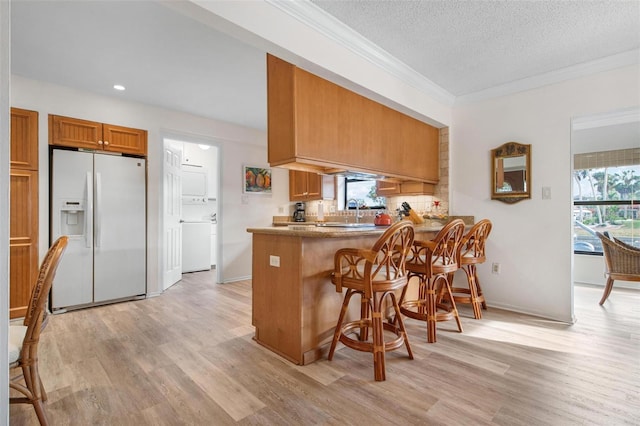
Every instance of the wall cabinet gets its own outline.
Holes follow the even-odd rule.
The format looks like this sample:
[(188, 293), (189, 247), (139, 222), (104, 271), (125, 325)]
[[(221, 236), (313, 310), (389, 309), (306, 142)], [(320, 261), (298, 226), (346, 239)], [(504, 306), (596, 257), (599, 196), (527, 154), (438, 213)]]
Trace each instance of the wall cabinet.
[(147, 131), (143, 130), (85, 120), (55, 115), (49, 115), (49, 145), (64, 146), (97, 150), (101, 150), (126, 154), (146, 156), (147, 152)]
[(267, 55), (268, 107), (268, 160), (270, 165), (309, 171), (351, 170), (370, 172), (417, 182), (438, 183), (439, 174), (439, 129), (334, 84), (271, 55)]
[(378, 180), (376, 183), (376, 191), (379, 196), (410, 195), (433, 195), (435, 191), (435, 185), (423, 182), (409, 181), (398, 182)]
[(293, 170), (289, 170), (289, 179), (290, 201), (303, 201), (326, 200), (335, 200), (335, 176), (320, 175), (319, 173)]
[(10, 167), (14, 169), (38, 170), (38, 112), (15, 108), (11, 108), (10, 155)]
[(11, 140), (10, 197), (10, 227), (9, 258), (10, 272), (9, 281), (10, 303), (10, 318), (16, 318), (23, 317), (27, 310), (32, 289), (36, 281), (38, 273), (38, 112), (11, 108)]
[(316, 173), (293, 170), (289, 170), (289, 178), (290, 200), (293, 201), (305, 201), (322, 200), (322, 176)]

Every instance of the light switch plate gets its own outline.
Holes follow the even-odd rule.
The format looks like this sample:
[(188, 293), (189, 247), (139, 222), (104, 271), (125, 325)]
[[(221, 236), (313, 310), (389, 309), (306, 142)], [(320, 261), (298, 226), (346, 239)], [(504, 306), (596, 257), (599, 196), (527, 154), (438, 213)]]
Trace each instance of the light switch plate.
[(545, 186), (543, 186), (542, 189), (542, 199), (551, 199), (551, 187)]
[(269, 259), (270, 263), (270, 266), (279, 267), (280, 267), (280, 257), (278, 256), (270, 255)]

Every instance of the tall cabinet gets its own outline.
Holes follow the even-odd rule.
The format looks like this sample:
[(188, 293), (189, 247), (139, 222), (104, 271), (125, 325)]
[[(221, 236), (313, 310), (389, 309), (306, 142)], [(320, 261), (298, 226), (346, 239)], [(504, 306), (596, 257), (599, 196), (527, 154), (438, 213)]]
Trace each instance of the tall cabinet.
[(10, 169), (10, 285), (10, 318), (18, 318), (24, 316), (28, 307), (30, 295), (38, 273), (38, 112), (15, 108), (11, 108)]

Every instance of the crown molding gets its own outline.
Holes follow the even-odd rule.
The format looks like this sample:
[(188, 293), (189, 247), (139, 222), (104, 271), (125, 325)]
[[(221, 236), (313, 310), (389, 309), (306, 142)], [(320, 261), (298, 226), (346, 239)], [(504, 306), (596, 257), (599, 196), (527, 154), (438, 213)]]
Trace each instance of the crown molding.
[(640, 49), (636, 49), (588, 62), (533, 76), (457, 97), (450, 93), (390, 54), (308, 0), (285, 1), (281, 0), (263, 0), (288, 14), (314, 30), (333, 40), (397, 78), (414, 87), (429, 96), (449, 106), (458, 106), (509, 95), (528, 90), (626, 66), (640, 63)]
[(634, 107), (601, 114), (578, 117), (572, 119), (572, 130), (582, 130), (601, 127), (633, 123), (640, 123), (640, 108)]
[(589, 75), (597, 73), (611, 70), (640, 63), (640, 49), (636, 49), (596, 60), (568, 67), (508, 83), (465, 95), (457, 97), (455, 101), (455, 106), (467, 104), (512, 94)]
[(414, 70), (349, 27), (308, 0), (285, 1), (273, 0), (265, 0), (265, 1), (300, 21), (304, 24), (352, 51), (395, 77), (448, 106), (452, 106), (455, 100), (455, 96)]

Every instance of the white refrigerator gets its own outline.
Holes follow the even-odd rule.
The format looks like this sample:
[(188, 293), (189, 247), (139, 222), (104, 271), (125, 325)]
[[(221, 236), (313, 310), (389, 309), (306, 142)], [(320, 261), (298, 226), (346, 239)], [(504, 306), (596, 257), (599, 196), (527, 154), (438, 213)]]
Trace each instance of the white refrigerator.
[(65, 255), (58, 268), (52, 287), (51, 299), (52, 309), (56, 311), (140, 296), (146, 294), (146, 167), (144, 159), (88, 152), (54, 149), (52, 153), (51, 212), (51, 241), (62, 235), (67, 235), (69, 240)]

